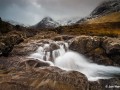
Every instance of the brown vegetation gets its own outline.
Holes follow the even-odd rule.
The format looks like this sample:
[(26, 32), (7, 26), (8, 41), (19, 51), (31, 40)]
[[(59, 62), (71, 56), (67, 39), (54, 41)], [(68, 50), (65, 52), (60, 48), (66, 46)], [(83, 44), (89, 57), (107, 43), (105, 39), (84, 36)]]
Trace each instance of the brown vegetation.
[(120, 34), (120, 22), (108, 22), (104, 23), (100, 23), (88, 24), (79, 24), (81, 25), (78, 24), (70, 26), (64, 26), (63, 29), (63, 33), (62, 31), (63, 34), (78, 35), (88, 35), (95, 36), (93, 35), (98, 36), (105, 36), (114, 37), (118, 37)]
[(97, 17), (99, 18), (97, 18), (90, 19), (86, 22), (90, 24), (95, 23), (99, 23), (112, 22), (120, 22), (120, 12), (116, 12), (108, 14), (107, 14), (103, 16)]

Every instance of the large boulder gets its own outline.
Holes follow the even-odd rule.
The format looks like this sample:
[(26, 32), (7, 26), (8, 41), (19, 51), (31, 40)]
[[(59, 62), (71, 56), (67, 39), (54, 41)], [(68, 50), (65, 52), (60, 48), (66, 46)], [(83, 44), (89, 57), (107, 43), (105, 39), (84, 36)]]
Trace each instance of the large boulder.
[(108, 38), (108, 37), (104, 39), (103, 43), (103, 47), (106, 51), (107, 54), (120, 54), (120, 38)]
[(22, 42), (23, 40), (23, 38), (21, 36), (17, 35), (7, 35), (9, 36), (2, 37), (0, 40), (1, 41), (0, 44), (0, 55), (3, 56), (8, 56), (9, 54), (13, 49), (14, 45), (16, 45)]
[(100, 47), (98, 48), (97, 48), (91, 51), (86, 54), (85, 54), (89, 59), (93, 60), (94, 64), (95, 63), (106, 65), (115, 65), (115, 64), (111, 58), (110, 60), (110, 56), (109, 58), (107, 54), (106, 54), (104, 49)]
[(107, 37), (103, 37), (102, 41), (103, 39), (101, 46), (102, 44), (102, 47), (105, 51), (107, 57), (118, 65), (120, 65), (120, 61), (119, 63), (120, 57), (120, 38), (113, 38)]
[(70, 42), (70, 44), (69, 49), (80, 53), (86, 56), (90, 59), (94, 61), (95, 63), (107, 65), (120, 65), (119, 58), (120, 60), (120, 39), (118, 38), (103, 37), (95, 36), (85, 36), (81, 35), (83, 36), (79, 36), (75, 38), (74, 38), (68, 42)]
[(55, 50), (60, 49), (59, 45), (58, 45), (55, 43), (50, 43), (50, 48), (52, 51)]
[(81, 35), (83, 36), (79, 36), (73, 39), (72, 42), (69, 47), (70, 49), (76, 51), (80, 53), (85, 54), (91, 51), (92, 50), (93, 50), (99, 47), (100, 45), (100, 41), (101, 41), (100, 37), (95, 37), (97, 36), (91, 37), (93, 36), (89, 36)]
[(114, 61), (119, 64), (120, 64), (119, 59), (120, 61), (120, 38), (108, 38), (104, 39), (104, 40), (102, 45), (106, 52), (109, 57)]
[[(24, 71), (26, 72), (22, 71), (14, 73), (9, 73), (9, 74), (5, 76), (1, 76), (0, 79), (0, 90), (3, 90), (3, 88), (4, 86), (4, 90), (21, 90), (20, 88), (22, 88), (22, 90), (87, 90), (89, 89), (89, 83), (86, 77), (82, 74), (78, 72), (72, 71), (67, 72), (56, 67), (43, 67), (45, 68), (40, 68), (33, 71)], [(28, 89), (27, 88), (28, 86)]]
[(85, 55), (86, 56), (90, 59), (94, 61), (96, 63), (102, 64), (106, 64), (107, 62), (107, 65), (109, 61), (110, 62), (108, 58), (104, 56), (106, 55), (104, 49), (101, 48), (101, 46), (102, 38), (97, 36), (89, 36), (81, 35), (83, 36), (79, 36), (75, 38), (73, 38), (73, 39), (68, 42), (70, 42), (69, 49), (80, 53), (81, 54)]
[(25, 56), (30, 54), (36, 51), (38, 47), (38, 45), (34, 43), (30, 42), (32, 43), (27, 42), (29, 43), (22, 43), (18, 45), (15, 45), (11, 53), (12, 55)]

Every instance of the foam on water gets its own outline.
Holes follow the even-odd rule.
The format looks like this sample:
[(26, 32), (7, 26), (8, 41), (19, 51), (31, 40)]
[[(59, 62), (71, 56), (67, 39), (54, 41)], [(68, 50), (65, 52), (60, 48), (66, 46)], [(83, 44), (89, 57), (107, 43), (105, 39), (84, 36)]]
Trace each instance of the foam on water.
[(68, 48), (68, 43), (60, 41), (61, 42), (51, 42), (54, 43), (60, 47), (59, 49), (53, 50), (51, 53), (50, 48), (50, 42), (49, 44), (45, 44), (40, 46), (39, 47), (36, 51), (37, 52), (35, 52), (28, 57), (28, 58), (32, 58), (37, 59), (41, 61), (48, 61), (53, 67), (53, 63), (56, 58), (65, 54)]
[(59, 42), (53, 42), (56, 43), (58, 45), (59, 45), (60, 48), (56, 50), (54, 50), (51, 52), (49, 51), (50, 45), (51, 44), (44, 44), (44, 46), (40, 46), (35, 53), (32, 54), (28, 57), (31, 58), (37, 59), (44, 62), (50, 63), (51, 66), (55, 66), (54, 65), (58, 67), (67, 71), (71, 71), (72, 70), (80, 72), (86, 75), (88, 79), (88, 80), (93, 81), (95, 81), (101, 79), (108, 79), (114, 77), (120, 77), (120, 68), (118, 67), (108, 66), (100, 65), (93, 63), (89, 62), (91, 61), (89, 60), (82, 55), (77, 53), (78, 52), (69, 51), (68, 48), (68, 43), (62, 42), (63, 43)]
[(88, 79), (88, 80), (93, 81), (95, 81), (99, 79), (108, 79), (114, 77), (119, 77), (120, 75), (120, 68), (118, 67), (108, 66), (100, 65), (93, 63), (89, 62), (89, 60), (84, 57), (84, 56), (72, 51), (65, 53), (64, 55), (57, 58), (56, 58), (55, 62), (55, 66), (57, 66), (65, 70), (69, 70), (72, 71), (70, 70), (78, 71), (86, 75)]

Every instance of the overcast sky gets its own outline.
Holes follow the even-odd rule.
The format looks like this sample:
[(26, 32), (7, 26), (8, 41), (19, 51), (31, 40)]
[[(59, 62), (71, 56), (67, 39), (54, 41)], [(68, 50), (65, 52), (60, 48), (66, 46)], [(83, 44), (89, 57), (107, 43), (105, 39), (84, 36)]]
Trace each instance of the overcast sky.
[(56, 20), (61, 19), (75, 17), (84, 17), (90, 14), (91, 11), (100, 3), (105, 0), (0, 0), (0, 17), (7, 20), (12, 20), (25, 24), (29, 25), (33, 25), (39, 22), (43, 17), (48, 16), (49, 16)]

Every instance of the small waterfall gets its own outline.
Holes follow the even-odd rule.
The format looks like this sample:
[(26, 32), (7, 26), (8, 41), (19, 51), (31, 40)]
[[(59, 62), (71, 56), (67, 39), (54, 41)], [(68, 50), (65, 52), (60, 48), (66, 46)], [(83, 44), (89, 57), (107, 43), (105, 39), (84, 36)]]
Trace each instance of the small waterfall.
[(29, 58), (32, 58), (37, 59), (44, 62), (50, 63), (51, 66), (56, 66), (67, 71), (72, 70), (80, 72), (86, 75), (88, 79), (88, 80), (93, 81), (95, 81), (101, 79), (108, 79), (114, 77), (120, 77), (120, 68), (116, 67), (110, 66), (99, 65), (94, 63), (88, 62), (91, 60), (89, 60), (82, 55), (79, 54), (75, 52), (68, 50), (68, 43), (61, 41), (57, 42), (53, 42), (45, 43), (39, 46), (39, 47), (35, 53), (31, 54)]
[[(30, 55), (29, 58), (32, 58), (45, 61), (49, 61), (54, 62), (55, 59), (60, 56), (64, 55), (68, 50), (68, 43), (62, 41), (56, 42), (58, 41), (54, 42), (46, 43), (43, 45), (39, 46), (39, 47), (36, 52)], [(54, 48), (55, 45), (56, 48)]]

